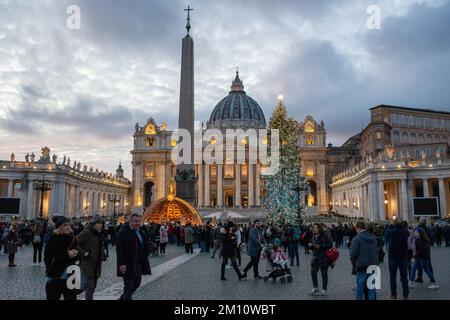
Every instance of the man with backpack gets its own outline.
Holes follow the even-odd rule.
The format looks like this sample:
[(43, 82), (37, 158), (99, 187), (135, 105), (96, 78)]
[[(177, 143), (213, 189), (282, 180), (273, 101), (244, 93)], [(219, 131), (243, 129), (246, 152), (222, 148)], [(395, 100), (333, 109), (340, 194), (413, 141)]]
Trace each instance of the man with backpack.
[(291, 261), (291, 266), (295, 265), (294, 264), (294, 256), (296, 260), (296, 266), (299, 266), (299, 250), (298, 252), (301, 233), (298, 222), (295, 222), (292, 227), (290, 227), (287, 231), (287, 236), (289, 248), (289, 253)]
[[(369, 266), (375, 265), (379, 264), (377, 238), (367, 230), (366, 224), (363, 222), (357, 222), (355, 227), (358, 234), (353, 239), (350, 253), (350, 257), (356, 276), (356, 286), (357, 284), (356, 297), (357, 300), (363, 300), (364, 291), (369, 274), (366, 273)], [(368, 300), (376, 300), (376, 290), (368, 288)]]

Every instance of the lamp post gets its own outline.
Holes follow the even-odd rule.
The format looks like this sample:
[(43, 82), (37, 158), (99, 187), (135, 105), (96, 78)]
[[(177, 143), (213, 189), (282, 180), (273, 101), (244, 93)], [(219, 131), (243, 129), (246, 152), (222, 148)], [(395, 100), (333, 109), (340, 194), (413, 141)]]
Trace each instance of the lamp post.
[(114, 188), (114, 194), (110, 194), (108, 195), (108, 199), (112, 204), (113, 202), (113, 216), (115, 219), (116, 215), (116, 204), (120, 202), (122, 198), (122, 195), (116, 193), (115, 189)]
[(45, 180), (45, 175), (43, 175), (42, 178), (42, 180), (33, 180), (33, 186), (34, 190), (40, 191), (41, 193), (40, 209), (39, 214), (42, 215), (43, 215), (43, 211), (44, 193), (45, 191), (49, 191), (53, 189), (53, 183), (49, 180)]

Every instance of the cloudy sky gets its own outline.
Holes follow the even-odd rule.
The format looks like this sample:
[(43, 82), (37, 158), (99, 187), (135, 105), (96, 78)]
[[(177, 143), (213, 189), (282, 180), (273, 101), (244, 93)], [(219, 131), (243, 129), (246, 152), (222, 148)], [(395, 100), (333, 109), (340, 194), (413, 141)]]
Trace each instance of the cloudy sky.
[[(290, 114), (301, 120), (308, 114), (325, 122), (329, 142), (338, 145), (367, 125), (370, 107), (380, 104), (388, 104), (450, 111), (450, 0), (416, 0), (309, 0), (220, 0), (211, 1), (201, 0), (0, 0), (0, 159), (9, 159), (10, 152), (15, 152), (17, 160), (22, 160), (27, 152), (39, 154), (42, 146), (47, 145), (62, 158), (64, 154), (89, 166), (113, 172), (122, 159), (126, 176), (131, 177), (132, 133), (136, 122), (144, 123), (151, 116), (159, 123), (167, 121), (170, 129), (177, 127), (181, 40), (185, 33), (185, 6), (193, 7), (191, 33), (195, 42), (195, 86), (196, 120), (206, 121), (217, 102), (227, 95), (237, 66), (248, 94), (258, 101), (269, 120), (279, 94), (283, 94)], [(67, 7), (77, 5), (81, 10), (81, 28), (77, 30), (67, 29)], [(377, 5), (381, 11), (381, 29), (368, 29), (366, 22), (370, 15), (366, 12), (369, 5)]]

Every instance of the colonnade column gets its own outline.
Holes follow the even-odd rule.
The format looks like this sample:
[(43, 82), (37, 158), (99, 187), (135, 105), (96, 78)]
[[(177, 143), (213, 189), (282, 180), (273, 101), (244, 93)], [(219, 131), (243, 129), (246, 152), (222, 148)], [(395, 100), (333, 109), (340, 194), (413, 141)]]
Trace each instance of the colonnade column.
[(221, 164), (217, 164), (216, 177), (217, 175), (217, 205), (219, 208), (223, 207), (223, 165)]
[(236, 174), (235, 181), (235, 194), (236, 202), (235, 200), (236, 207), (241, 207), (241, 166), (240, 164), (236, 164), (235, 166), (236, 170), (235, 169)]

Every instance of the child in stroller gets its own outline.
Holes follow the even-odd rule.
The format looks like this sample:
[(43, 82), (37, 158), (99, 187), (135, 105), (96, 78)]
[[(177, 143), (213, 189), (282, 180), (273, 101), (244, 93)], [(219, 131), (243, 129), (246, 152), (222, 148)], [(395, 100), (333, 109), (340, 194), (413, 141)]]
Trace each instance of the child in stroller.
[(265, 247), (263, 251), (266, 258), (267, 256), (267, 262), (266, 275), (264, 278), (265, 283), (270, 277), (275, 283), (279, 277), (282, 283), (288, 282), (292, 282), (293, 280), (290, 270), (288, 257), (286, 255), (279, 244), (275, 243), (272, 247), (271, 245)]

